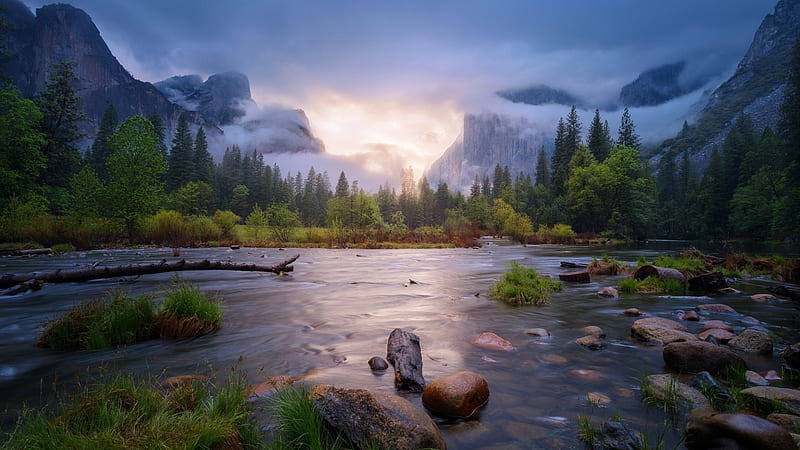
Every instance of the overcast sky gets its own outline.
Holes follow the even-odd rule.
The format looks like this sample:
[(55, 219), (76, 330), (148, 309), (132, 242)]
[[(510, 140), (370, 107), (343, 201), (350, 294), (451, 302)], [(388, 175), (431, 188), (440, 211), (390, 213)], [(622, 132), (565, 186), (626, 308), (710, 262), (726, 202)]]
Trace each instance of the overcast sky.
[[(418, 167), (431, 163), (457, 137), (464, 111), (478, 111), (495, 101), (490, 96), (498, 89), (544, 83), (601, 104), (617, 97), (620, 87), (636, 78), (641, 71), (662, 64), (688, 60), (689, 70), (714, 74), (731, 73), (746, 50), (762, 18), (772, 11), (776, 0), (676, 0), (666, 1), (610, 0), (549, 1), (543, 0), (496, 1), (446, 0), (406, 1), (106, 0), (64, 0), (88, 12), (114, 54), (137, 79), (154, 82), (173, 75), (198, 73), (204, 77), (231, 69), (245, 73), (250, 79), (253, 96), (260, 105), (276, 104), (305, 109), (315, 133), (324, 140), (330, 154), (365, 152), (375, 148), (390, 149)], [(32, 9), (50, 1), (24, 0)]]

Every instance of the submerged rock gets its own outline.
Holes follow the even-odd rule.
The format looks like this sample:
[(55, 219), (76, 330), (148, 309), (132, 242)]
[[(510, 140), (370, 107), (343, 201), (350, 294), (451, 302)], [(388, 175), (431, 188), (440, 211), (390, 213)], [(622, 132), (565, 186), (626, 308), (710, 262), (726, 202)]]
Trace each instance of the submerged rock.
[(712, 408), (704, 407), (694, 409), (691, 413), (686, 428), (685, 444), (688, 450), (701, 449), (751, 449), (774, 450), (797, 448), (789, 432), (777, 425), (765, 419), (747, 414), (734, 414), (718, 413)]
[(598, 350), (606, 347), (601, 336), (591, 334), (586, 336), (576, 339), (576, 343), (591, 350)]
[(703, 304), (697, 305), (697, 309), (704, 311), (719, 312), (727, 312), (736, 313), (735, 309), (728, 305), (719, 303), (713, 304)]
[(784, 358), (788, 365), (794, 368), (800, 368), (800, 343), (797, 343), (783, 349), (779, 354), (780, 356)]
[(540, 337), (549, 337), (550, 333), (545, 329), (541, 328), (533, 328), (531, 329), (525, 329), (524, 333), (531, 336)]
[(628, 316), (640, 316), (645, 315), (639, 309), (635, 308), (629, 308), (625, 310), (624, 310), (622, 314)]
[(436, 380), (429, 384), (425, 389), (422, 395), (422, 401), (426, 408), (440, 415), (448, 417), (473, 418), (488, 401), (490, 393), (487, 381), (478, 374), (467, 371), (462, 371)]
[(629, 429), (622, 421), (608, 421), (603, 424), (601, 431), (603, 437), (600, 439), (601, 447), (605, 449), (622, 450), (637, 450), (643, 448), (643, 444), (640, 437)]
[(717, 328), (712, 328), (701, 332), (696, 336), (701, 340), (708, 341), (707, 337), (713, 337), (716, 342), (723, 344), (725, 344), (736, 336), (731, 332), (723, 329)]
[(446, 444), (433, 420), (423, 411), (401, 397), (381, 392), (358, 389), (346, 389), (325, 385), (317, 385), (312, 388), (312, 398), (327, 424), (343, 434), (359, 448), (371, 448), (414, 449), (425, 448), (446, 449)]
[(647, 378), (650, 389), (653, 395), (658, 399), (662, 401), (670, 401), (675, 394), (682, 403), (694, 406), (705, 406), (710, 404), (709, 400), (698, 390), (680, 381), (676, 376), (669, 374), (658, 374), (654, 375), (649, 375)]
[(696, 311), (693, 310), (686, 312), (683, 317), (683, 320), (690, 321), (699, 321), (700, 318), (698, 313)]
[(619, 293), (617, 289), (613, 287), (607, 286), (602, 288), (595, 294), (601, 297), (610, 298), (615, 299), (619, 297)]
[(505, 351), (513, 351), (514, 347), (509, 341), (491, 332), (482, 333), (471, 341), (476, 346), (490, 350)]

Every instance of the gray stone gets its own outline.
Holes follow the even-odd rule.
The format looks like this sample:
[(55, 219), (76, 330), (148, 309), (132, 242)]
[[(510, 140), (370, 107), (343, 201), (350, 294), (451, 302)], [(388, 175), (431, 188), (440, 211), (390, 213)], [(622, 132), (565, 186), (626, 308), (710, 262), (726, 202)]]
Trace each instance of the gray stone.
[(602, 448), (614, 450), (637, 450), (642, 448), (642, 442), (640, 437), (629, 429), (623, 422), (612, 421), (608, 421), (603, 424), (601, 431), (602, 433), (601, 444)]
[(752, 328), (744, 330), (741, 334), (731, 339), (728, 343), (729, 346), (734, 349), (750, 353), (767, 354), (771, 354), (773, 350), (772, 340), (767, 333)]
[(654, 396), (662, 401), (668, 400), (672, 393), (676, 394), (681, 402), (693, 406), (705, 406), (710, 404), (709, 400), (697, 389), (681, 382), (676, 376), (669, 374), (655, 374), (647, 377), (650, 388)]
[(433, 420), (423, 411), (401, 397), (381, 392), (361, 389), (346, 389), (325, 385), (317, 385), (312, 388), (312, 398), (327, 424), (343, 434), (359, 448), (379, 448), (408, 449), (431, 448), (446, 449), (446, 444)]
[(791, 435), (781, 427), (765, 419), (747, 414), (731, 414), (719, 413), (708, 407), (693, 409), (686, 427), (685, 445), (688, 450), (703, 449), (740, 449), (783, 450), (796, 448)]
[(719, 373), (727, 368), (745, 367), (745, 361), (729, 349), (705, 342), (699, 341), (691, 342), (675, 342), (664, 347), (662, 356), (667, 366), (674, 371), (693, 373), (707, 371), (713, 374)]
[(697, 337), (690, 333), (685, 326), (675, 321), (663, 318), (653, 317), (638, 320), (633, 323), (631, 329), (631, 335), (635, 338), (642, 341), (658, 344), (668, 344), (673, 342), (688, 341), (698, 341)]
[(388, 368), (388, 364), (382, 357), (377, 356), (371, 358), (368, 362), (369, 367), (373, 371), (384, 371)]
[(741, 390), (740, 394), (750, 399), (767, 407), (773, 406), (775, 402), (779, 403), (786, 411), (795, 414), (800, 415), (800, 390), (788, 388), (784, 388), (769, 386), (758, 386)]

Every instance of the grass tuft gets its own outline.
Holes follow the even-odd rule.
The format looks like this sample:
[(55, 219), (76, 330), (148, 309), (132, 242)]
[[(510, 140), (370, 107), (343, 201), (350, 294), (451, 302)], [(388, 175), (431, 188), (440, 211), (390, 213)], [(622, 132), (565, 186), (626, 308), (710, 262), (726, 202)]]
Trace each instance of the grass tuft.
[(159, 330), (162, 336), (176, 338), (183, 338), (199, 336), (212, 332), (220, 327), (222, 315), (219, 301), (202, 292), (198, 287), (194, 286), (180, 278), (176, 278), (168, 292), (159, 312), (157, 321)]
[(624, 279), (620, 282), (619, 291), (625, 294), (659, 294), (682, 295), (684, 292), (684, 285), (677, 280), (669, 279), (660, 279), (656, 277), (648, 277), (643, 280), (637, 280), (632, 277)]
[(535, 269), (523, 267), (512, 261), (510, 270), (503, 274), (502, 278), (494, 284), (491, 290), (491, 295), (496, 299), (515, 304), (527, 304), (546, 305), (550, 303), (550, 297), (551, 293), (561, 291), (563, 287), (562, 283), (548, 278), (539, 277)]
[(278, 389), (272, 398), (269, 408), (277, 424), (277, 431), (272, 443), (272, 448), (276, 450), (293, 449), (323, 450), (344, 448), (343, 439), (325, 425), (323, 417), (310, 397), (308, 390), (302, 386), (286, 386)]

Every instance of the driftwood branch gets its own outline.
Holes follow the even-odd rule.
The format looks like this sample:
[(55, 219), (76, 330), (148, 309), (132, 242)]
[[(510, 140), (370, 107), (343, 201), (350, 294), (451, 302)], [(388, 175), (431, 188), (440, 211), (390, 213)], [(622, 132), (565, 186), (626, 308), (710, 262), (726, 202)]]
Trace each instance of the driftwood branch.
[(301, 255), (298, 254), (276, 265), (270, 266), (258, 264), (252, 264), (205, 260), (199, 261), (190, 261), (182, 260), (169, 263), (165, 261), (149, 264), (135, 264), (112, 266), (95, 266), (83, 269), (65, 270), (58, 270), (49, 272), (13, 273), (0, 275), (0, 289), (7, 289), (32, 281), (52, 283), (65, 282), (81, 282), (90, 280), (128, 276), (134, 276), (176, 271), (203, 270), (229, 270), (280, 273), (293, 271), (292, 263)]

